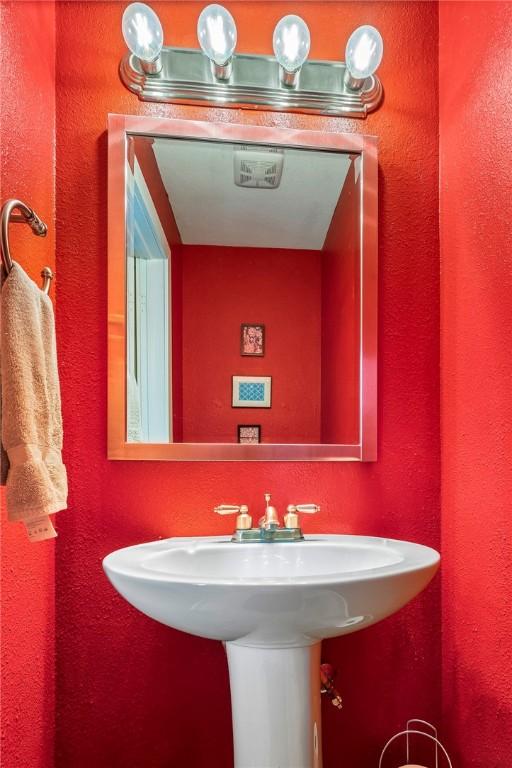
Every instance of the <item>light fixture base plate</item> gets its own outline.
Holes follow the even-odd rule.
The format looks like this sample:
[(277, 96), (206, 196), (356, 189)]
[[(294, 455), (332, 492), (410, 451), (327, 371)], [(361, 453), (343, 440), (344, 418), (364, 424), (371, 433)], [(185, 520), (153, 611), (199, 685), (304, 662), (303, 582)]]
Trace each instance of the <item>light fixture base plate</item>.
[(261, 109), (284, 112), (294, 112), (362, 118), (379, 107), (383, 98), (383, 88), (377, 76), (368, 77), (360, 91), (349, 90), (345, 82), (346, 65), (342, 62), (307, 60), (302, 67), (298, 84), (292, 89), (281, 84), (280, 67), (275, 57), (249, 54), (237, 54), (233, 56), (233, 68), (229, 81), (219, 81), (212, 72), (209, 59), (199, 50), (179, 48), (163, 47), (161, 54), (162, 69), (157, 74), (149, 74), (144, 72), (139, 60), (128, 52), (120, 62), (120, 76), (124, 85), (142, 101), (228, 107), (235, 108)]

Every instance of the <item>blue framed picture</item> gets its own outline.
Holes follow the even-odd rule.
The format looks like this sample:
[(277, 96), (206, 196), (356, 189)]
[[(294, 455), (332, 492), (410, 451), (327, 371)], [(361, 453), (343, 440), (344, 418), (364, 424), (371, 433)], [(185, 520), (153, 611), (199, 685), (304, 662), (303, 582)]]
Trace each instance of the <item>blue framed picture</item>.
[(243, 408), (271, 408), (271, 391), (272, 377), (240, 376), (232, 376), (232, 407)]

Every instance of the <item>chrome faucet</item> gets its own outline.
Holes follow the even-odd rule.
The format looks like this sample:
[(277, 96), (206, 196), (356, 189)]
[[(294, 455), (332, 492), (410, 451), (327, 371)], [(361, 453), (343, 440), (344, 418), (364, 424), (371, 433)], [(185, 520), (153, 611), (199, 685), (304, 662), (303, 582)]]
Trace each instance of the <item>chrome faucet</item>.
[(258, 527), (252, 527), (252, 520), (247, 505), (222, 505), (215, 507), (214, 511), (220, 515), (236, 514), (236, 525), (231, 542), (289, 542), (303, 540), (304, 536), (300, 527), (298, 515), (302, 513), (311, 514), (320, 511), (320, 507), (315, 504), (288, 505), (286, 514), (284, 518), (284, 526), (280, 526), (279, 520), (276, 508), (270, 504), (271, 498), (270, 493), (265, 493), (265, 513), (259, 520)]

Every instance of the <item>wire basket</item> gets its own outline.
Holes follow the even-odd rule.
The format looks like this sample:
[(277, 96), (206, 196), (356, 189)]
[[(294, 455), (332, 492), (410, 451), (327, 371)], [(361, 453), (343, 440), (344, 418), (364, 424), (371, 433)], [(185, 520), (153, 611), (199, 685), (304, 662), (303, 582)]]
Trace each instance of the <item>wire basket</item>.
[[(434, 747), (435, 762), (433, 768), (441, 768), (445, 765), (452, 768), (452, 763), (446, 750), (437, 737), (437, 731), (435, 727), (426, 721), (418, 719), (411, 719), (407, 721), (406, 729), (394, 735), (386, 744), (381, 754), (379, 762), (379, 768), (384, 768), (384, 758), (391, 744), (404, 737), (406, 741), (406, 763), (399, 768), (427, 768), (427, 766), (422, 766), (411, 764), (410, 736), (420, 736), (430, 740)], [(439, 761), (440, 754), (444, 759)]]

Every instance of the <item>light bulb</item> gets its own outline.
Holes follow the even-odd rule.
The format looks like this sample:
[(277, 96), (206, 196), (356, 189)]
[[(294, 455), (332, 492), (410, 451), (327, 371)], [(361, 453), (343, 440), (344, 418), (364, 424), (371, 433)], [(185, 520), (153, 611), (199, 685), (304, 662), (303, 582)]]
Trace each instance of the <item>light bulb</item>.
[(282, 18), (275, 27), (273, 35), (273, 47), (275, 56), (278, 62), (287, 73), (293, 73), (298, 71), (307, 58), (310, 48), (310, 33), (307, 25), (301, 17), (294, 15), (289, 15)]
[(231, 71), (231, 59), (236, 45), (237, 37), (236, 25), (232, 16), (223, 6), (216, 4), (205, 6), (198, 19), (197, 28), (198, 40), (201, 48), (214, 65), (214, 73), (220, 80), (229, 78)]
[(374, 27), (367, 24), (356, 29), (351, 35), (347, 43), (345, 57), (345, 62), (348, 70), (354, 81), (363, 80), (374, 74), (381, 62), (383, 53), (383, 41), (379, 31)]
[(133, 54), (141, 60), (148, 62), (154, 61), (160, 54), (163, 44), (163, 32), (161, 23), (157, 15), (150, 7), (143, 3), (137, 2), (128, 5), (123, 14), (122, 23), (122, 32), (127, 46)]

